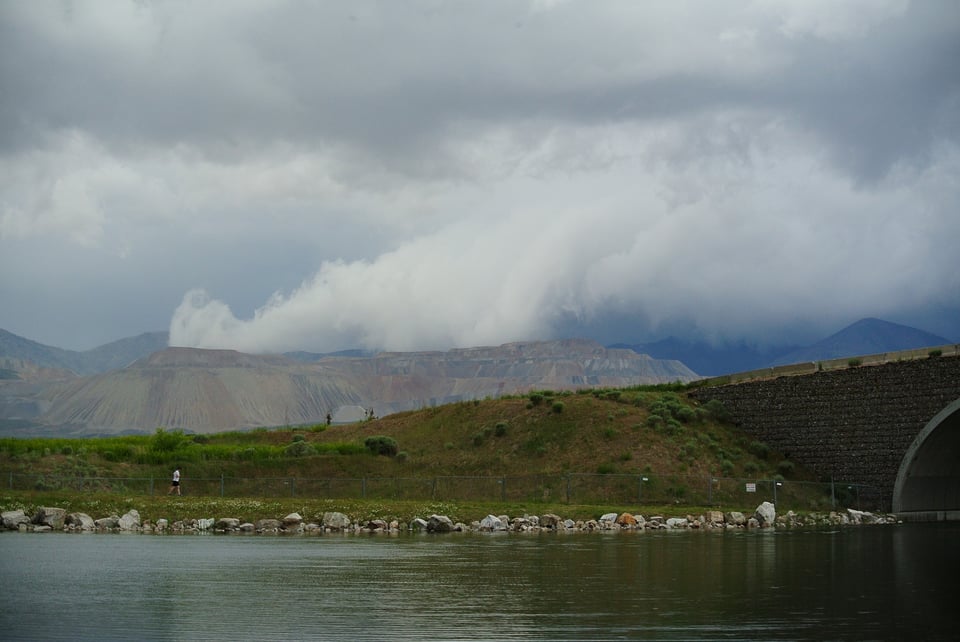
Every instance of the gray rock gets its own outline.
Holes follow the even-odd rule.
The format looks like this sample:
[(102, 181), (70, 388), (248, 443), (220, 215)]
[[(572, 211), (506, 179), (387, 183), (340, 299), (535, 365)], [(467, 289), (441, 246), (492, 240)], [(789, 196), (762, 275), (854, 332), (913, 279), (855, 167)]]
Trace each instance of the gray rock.
[(761, 527), (769, 527), (774, 525), (776, 517), (776, 510), (774, 505), (770, 502), (762, 502), (757, 508), (754, 516), (759, 523)]
[(618, 514), (616, 513), (608, 513), (603, 515), (599, 518), (599, 522), (615, 522), (617, 518)]
[(426, 530), (429, 532), (443, 533), (447, 533), (452, 531), (454, 527), (452, 520), (449, 517), (440, 515), (431, 515), (427, 522), (427, 526)]
[(28, 524), (30, 521), (23, 510), (19, 510), (5, 511), (0, 514), (0, 519), (2, 519), (2, 524), (5, 529), (17, 530), (21, 524)]
[(282, 521), (285, 528), (288, 529), (296, 528), (298, 526), (303, 522), (303, 518), (299, 513), (293, 512), (284, 517)]
[(107, 530), (111, 530), (117, 528), (119, 523), (119, 517), (113, 514), (112, 516), (96, 519), (94, 523), (97, 529)]
[(500, 518), (493, 515), (488, 515), (479, 522), (479, 530), (484, 531), (503, 531), (507, 529), (504, 524), (500, 519)]
[(709, 524), (719, 524), (724, 522), (724, 514), (720, 511), (707, 511), (704, 517), (705, 522)]
[(267, 518), (258, 520), (255, 524), (255, 530), (259, 532), (274, 532), (279, 531), (282, 527), (282, 523), (279, 519)]
[(64, 525), (66, 516), (66, 510), (62, 508), (50, 507), (40, 507), (32, 520), (32, 524), (48, 526), (52, 529), (62, 529)]
[(87, 531), (95, 529), (95, 523), (92, 517), (84, 513), (76, 513), (70, 513), (65, 520), (65, 524), (76, 529)]
[(674, 529), (678, 529), (687, 528), (689, 525), (689, 521), (685, 518), (680, 518), (672, 517), (674, 518), (669, 518), (665, 521), (667, 528)]
[(165, 530), (169, 527), (169, 521), (165, 518), (161, 518), (156, 521), (156, 529), (159, 533)]
[(199, 530), (208, 530), (212, 528), (215, 522), (214, 518), (202, 518), (195, 521), (195, 527)]
[(746, 523), (746, 519), (743, 513), (738, 511), (732, 511), (724, 514), (724, 520), (727, 524), (731, 524), (737, 526), (742, 526)]
[(137, 530), (141, 524), (141, 520), (138, 510), (132, 509), (121, 517), (118, 522), (118, 528), (121, 530), (128, 531)]
[(558, 515), (554, 514), (545, 514), (540, 516), (539, 523), (542, 528), (553, 529), (557, 529), (562, 521)]
[(349, 517), (341, 512), (331, 511), (323, 513), (321, 524), (324, 528), (336, 531), (348, 530), (351, 524)]
[(234, 530), (239, 528), (240, 522), (239, 518), (232, 518), (224, 517), (217, 520), (214, 526), (214, 530)]
[(428, 522), (421, 518), (415, 518), (410, 524), (410, 530), (426, 530), (428, 526)]
[(861, 511), (850, 508), (846, 510), (851, 524), (872, 524), (877, 522), (877, 518), (873, 513)]
[(239, 525), (238, 528), (241, 532), (252, 532), (256, 529), (253, 523), (246, 522)]

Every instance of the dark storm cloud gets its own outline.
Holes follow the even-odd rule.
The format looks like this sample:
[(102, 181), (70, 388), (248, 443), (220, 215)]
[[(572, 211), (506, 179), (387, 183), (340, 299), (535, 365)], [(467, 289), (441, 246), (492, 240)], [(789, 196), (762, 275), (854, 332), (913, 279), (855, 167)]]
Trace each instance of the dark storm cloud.
[[(187, 292), (173, 322), (177, 342), (249, 349), (371, 347), (410, 348), (534, 338), (581, 330), (603, 339), (635, 323), (637, 334), (654, 335), (681, 329), (714, 338), (783, 335), (799, 327), (830, 330), (863, 316), (909, 317), (911, 310), (956, 310), (960, 286), (949, 240), (955, 238), (960, 136), (960, 6), (955, 3), (854, 0), (842, 3), (808, 1), (737, 4), (664, 2), (84, 2), (0, 3), (0, 292), (10, 303), (0, 325), (30, 328), (31, 291), (56, 302), (55, 271), (66, 288), (132, 289), (105, 270), (67, 265), (60, 257), (77, 256), (142, 279), (142, 291)], [(43, 254), (44, 270), (23, 264)], [(919, 313), (917, 323), (950, 315)], [(141, 332), (125, 323), (117, 334)]]

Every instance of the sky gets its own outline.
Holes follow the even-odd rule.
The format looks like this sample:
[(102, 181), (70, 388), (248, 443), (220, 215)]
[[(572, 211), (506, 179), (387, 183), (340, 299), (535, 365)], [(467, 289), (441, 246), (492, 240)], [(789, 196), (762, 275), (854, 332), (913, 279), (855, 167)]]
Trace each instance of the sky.
[(0, 328), (42, 343), (79, 351), (148, 331), (169, 330), (172, 345), (247, 351), (434, 350), (570, 337), (639, 344), (671, 336), (714, 343), (808, 345), (864, 317), (876, 317), (960, 340), (960, 4), (953, 0), (564, 1), (560, 0), (390, 1), (224, 0), (220, 1), (0, 0)]

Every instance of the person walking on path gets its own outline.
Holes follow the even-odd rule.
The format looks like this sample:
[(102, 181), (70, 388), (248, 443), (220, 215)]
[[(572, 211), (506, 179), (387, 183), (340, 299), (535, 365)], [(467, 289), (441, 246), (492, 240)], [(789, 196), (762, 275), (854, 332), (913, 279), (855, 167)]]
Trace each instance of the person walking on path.
[(173, 473), (171, 485), (168, 492), (168, 495), (176, 492), (177, 496), (181, 494), (180, 485), (180, 468), (181, 467), (177, 466)]

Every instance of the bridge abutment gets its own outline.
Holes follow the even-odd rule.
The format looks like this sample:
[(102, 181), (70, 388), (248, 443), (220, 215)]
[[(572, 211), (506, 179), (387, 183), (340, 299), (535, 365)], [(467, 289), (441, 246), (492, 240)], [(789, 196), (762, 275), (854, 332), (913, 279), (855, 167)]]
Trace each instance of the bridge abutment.
[[(925, 512), (942, 513), (946, 518), (960, 511), (960, 483), (944, 471), (957, 470), (960, 457), (960, 412), (953, 411), (930, 428), (921, 444), (914, 443), (935, 418), (960, 399), (960, 356), (938, 356), (740, 382), (726, 385), (709, 386), (691, 391), (689, 395), (703, 404), (714, 398), (723, 403), (735, 424), (789, 459), (814, 471), (822, 479), (864, 484), (874, 490), (875, 510), (895, 510), (895, 488), (902, 464), (915, 473), (907, 476), (897, 502), (907, 498), (907, 506), (930, 506)], [(911, 469), (905, 459), (912, 446), (920, 467)]]

